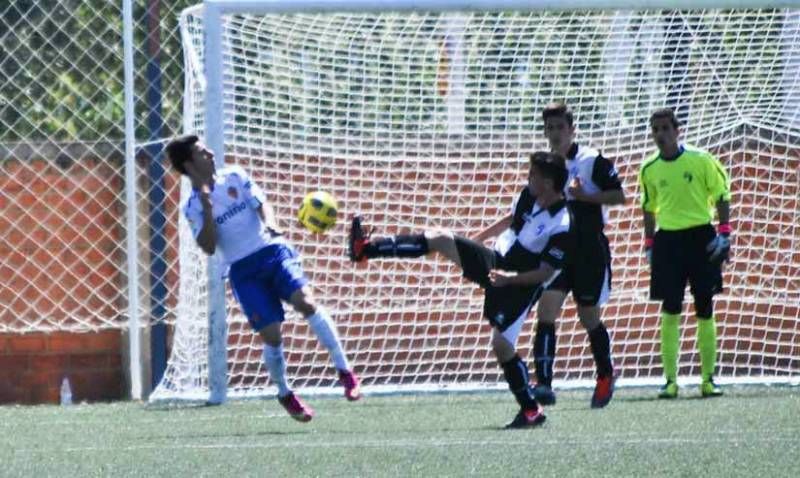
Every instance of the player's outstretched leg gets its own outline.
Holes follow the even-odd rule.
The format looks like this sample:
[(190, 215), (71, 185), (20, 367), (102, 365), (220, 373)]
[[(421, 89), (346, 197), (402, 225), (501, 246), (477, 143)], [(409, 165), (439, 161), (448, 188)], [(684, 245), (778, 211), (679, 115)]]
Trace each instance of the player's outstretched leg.
[(371, 233), (366, 231), (359, 216), (355, 216), (352, 220), (348, 240), (348, 254), (351, 261), (360, 262), (376, 257), (397, 258), (415, 258), (425, 256), (429, 251), (428, 241), (424, 234), (400, 235), (370, 239)]
[(356, 262), (366, 261), (368, 257), (367, 258), (365, 248), (369, 243), (369, 234), (365, 232), (361, 225), (361, 216), (355, 216), (352, 220), (349, 232), (348, 245), (348, 254), (351, 261)]

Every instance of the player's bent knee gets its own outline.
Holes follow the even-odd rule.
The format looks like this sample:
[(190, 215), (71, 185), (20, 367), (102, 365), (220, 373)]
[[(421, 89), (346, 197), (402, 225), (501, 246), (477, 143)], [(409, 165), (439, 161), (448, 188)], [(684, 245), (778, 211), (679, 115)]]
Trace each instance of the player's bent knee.
[(537, 320), (541, 323), (554, 324), (562, 308), (566, 295), (564, 292), (556, 290), (548, 290), (543, 293), (537, 305)]
[(601, 318), (600, 307), (596, 305), (584, 305), (578, 304), (578, 316), (581, 323), (586, 330), (589, 331), (596, 329), (602, 323)]
[(314, 298), (307, 286), (305, 286), (292, 293), (289, 301), (297, 312), (306, 317), (315, 314), (317, 307)]
[(516, 353), (514, 346), (497, 330), (494, 332), (491, 341), (493, 350), (499, 363), (503, 363), (513, 358)]
[[(281, 326), (281, 322), (272, 322), (261, 328), (258, 332), (262, 339), (265, 343), (271, 346), (276, 347), (280, 345), (282, 341)], [(258, 320), (260, 318), (256, 315), (254, 319)]]

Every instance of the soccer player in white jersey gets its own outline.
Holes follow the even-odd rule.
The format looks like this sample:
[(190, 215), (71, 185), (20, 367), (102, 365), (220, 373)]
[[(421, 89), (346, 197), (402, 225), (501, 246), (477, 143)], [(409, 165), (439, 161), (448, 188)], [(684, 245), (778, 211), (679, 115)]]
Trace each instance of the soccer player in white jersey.
[(313, 417), (314, 411), (292, 392), (286, 377), (286, 365), (282, 343), (281, 326), (285, 316), (282, 301), (287, 302), (308, 321), (312, 329), (329, 352), (336, 368), (347, 399), (353, 401), (361, 398), (359, 381), (349, 365), (330, 315), (316, 303), (310, 292), (297, 252), (284, 239), (276, 223), (272, 207), (267, 203), (260, 187), (252, 181), (240, 166), (232, 166), (216, 169), (211, 151), (194, 135), (186, 135), (173, 139), (165, 149), (174, 169), (191, 180), (193, 191), (183, 209), (197, 243), (206, 254), (211, 255), (218, 249), (226, 265), (230, 266), (229, 277), (234, 294), (253, 329), (260, 335), (264, 342), (263, 359), (272, 381), (278, 388), (278, 400), (292, 418), (305, 423)]
[(567, 177), (563, 157), (553, 153), (537, 152), (530, 156), (529, 181), (512, 208), (513, 221), (504, 233), (499, 236), (493, 249), (448, 231), (429, 231), (419, 234), (379, 238), (370, 238), (365, 235), (359, 216), (353, 219), (349, 241), (350, 260), (357, 262), (375, 258), (414, 258), (437, 252), (461, 268), (465, 278), (481, 286), (485, 292), (483, 314), (492, 326), (492, 346), (510, 389), (520, 406), (520, 410), (506, 428), (520, 428), (536, 426), (544, 422), (545, 417), (529, 386), (527, 365), (516, 353), (516, 341), (528, 312), (548, 283), (555, 279), (572, 249), (570, 218), (563, 196), (563, 190)]
[(598, 150), (576, 143), (573, 112), (564, 103), (553, 103), (544, 108), (542, 115), (545, 135), (552, 151), (565, 156), (569, 179), (565, 193), (574, 224), (576, 251), (560, 276), (550, 284), (538, 303), (536, 332), (534, 347), (537, 382), (533, 392), (539, 402), (546, 405), (555, 403), (556, 398), (552, 388), (553, 363), (555, 358), (556, 330), (555, 323), (567, 295), (570, 291), (577, 306), (579, 320), (587, 332), (596, 366), (596, 385), (590, 404), (592, 408), (603, 408), (611, 401), (614, 389), (614, 373), (610, 350), (610, 336), (601, 318), (601, 307), (608, 301), (611, 285), (611, 260), (609, 244), (603, 231), (606, 221), (605, 206), (624, 204), (626, 198), (615, 168)]

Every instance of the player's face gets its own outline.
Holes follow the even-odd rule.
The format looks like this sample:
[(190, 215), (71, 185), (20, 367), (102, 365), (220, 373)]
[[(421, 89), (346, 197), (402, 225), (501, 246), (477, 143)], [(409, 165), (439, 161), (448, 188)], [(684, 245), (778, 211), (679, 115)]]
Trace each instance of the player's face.
[(562, 116), (555, 116), (547, 119), (544, 126), (545, 134), (549, 144), (551, 151), (559, 152), (563, 153), (571, 147), (574, 139), (574, 126), (569, 125), (568, 121)]
[(651, 121), (651, 135), (660, 152), (666, 152), (670, 153), (676, 150), (678, 146), (679, 130), (675, 127), (670, 118), (656, 118)]
[(528, 187), (530, 193), (535, 196), (541, 196), (545, 191), (547, 186), (546, 185), (544, 177), (541, 174), (537, 167), (531, 166), (529, 170)]
[(183, 165), (191, 177), (198, 179), (203, 179), (210, 178), (214, 173), (214, 153), (203, 143), (199, 141), (192, 146), (192, 160)]

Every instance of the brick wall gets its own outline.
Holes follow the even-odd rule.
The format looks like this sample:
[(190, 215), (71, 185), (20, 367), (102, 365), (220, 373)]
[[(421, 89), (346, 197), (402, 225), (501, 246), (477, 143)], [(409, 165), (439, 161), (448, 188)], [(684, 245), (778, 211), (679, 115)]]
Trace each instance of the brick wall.
[(40, 403), (58, 401), (61, 377), (69, 376), (75, 400), (105, 400), (123, 398), (122, 353), (118, 325), (122, 319), (118, 311), (126, 305), (123, 294), (124, 234), (121, 195), (123, 185), (120, 153), (115, 145), (47, 144), (25, 144), (0, 147), (0, 229), (3, 239), (0, 243), (0, 395), (0, 402)]
[(66, 376), (70, 381), (74, 401), (115, 400), (125, 396), (121, 348), (121, 334), (118, 329), (91, 333), (71, 333), (65, 332), (14, 334), (0, 334), (0, 403), (58, 403), (62, 378)]

